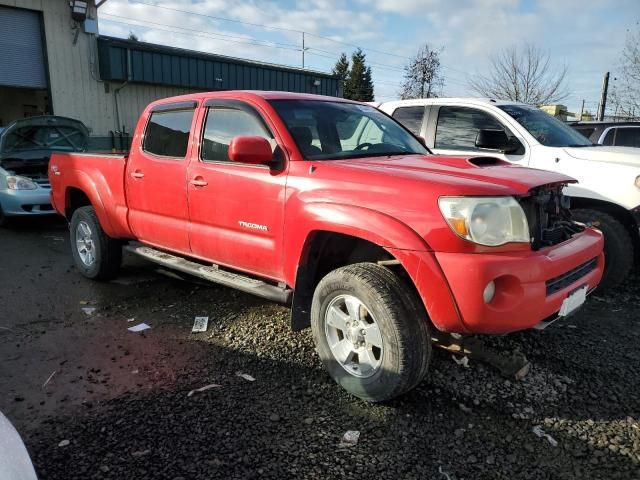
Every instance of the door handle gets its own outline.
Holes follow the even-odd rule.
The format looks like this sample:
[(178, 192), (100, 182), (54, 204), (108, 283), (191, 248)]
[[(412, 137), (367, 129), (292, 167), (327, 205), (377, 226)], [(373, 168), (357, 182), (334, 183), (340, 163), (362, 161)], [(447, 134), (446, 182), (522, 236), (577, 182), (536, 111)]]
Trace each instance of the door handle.
[(144, 173), (143, 172), (139, 170), (136, 170), (131, 173), (131, 176), (134, 178), (140, 179), (144, 177)]
[(198, 187), (203, 187), (208, 185), (208, 183), (203, 177), (199, 176), (197, 176), (190, 181), (191, 185)]

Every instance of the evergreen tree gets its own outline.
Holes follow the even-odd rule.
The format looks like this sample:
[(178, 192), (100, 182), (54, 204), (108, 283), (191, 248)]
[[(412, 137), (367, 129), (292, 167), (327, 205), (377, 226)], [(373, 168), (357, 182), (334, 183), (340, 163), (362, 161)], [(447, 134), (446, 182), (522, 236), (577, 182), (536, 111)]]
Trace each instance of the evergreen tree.
[(336, 75), (341, 83), (343, 91), (344, 93), (346, 90), (346, 82), (349, 75), (349, 71), (350, 65), (346, 54), (342, 53), (339, 59), (336, 63), (333, 69), (333, 74)]
[(351, 63), (351, 67), (345, 82), (344, 89), (344, 98), (365, 102), (374, 100), (374, 90), (371, 69), (366, 64), (366, 55), (360, 48), (352, 54)]

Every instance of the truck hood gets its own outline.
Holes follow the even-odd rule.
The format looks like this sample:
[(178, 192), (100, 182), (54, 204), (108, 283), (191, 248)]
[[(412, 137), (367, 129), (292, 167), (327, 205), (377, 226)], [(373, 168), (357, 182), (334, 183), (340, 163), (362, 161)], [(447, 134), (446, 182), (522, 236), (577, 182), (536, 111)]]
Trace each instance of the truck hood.
[(397, 176), (440, 183), (451, 183), (452, 177), (461, 187), (466, 181), (471, 184), (476, 185), (480, 182), (488, 186), (493, 184), (496, 188), (496, 194), (509, 190), (513, 194), (525, 195), (532, 189), (541, 185), (575, 183), (576, 179), (559, 173), (533, 169), (517, 166), (493, 157), (463, 157), (408, 155), (406, 156), (380, 157), (330, 161), (344, 167)]
[(591, 147), (567, 147), (563, 150), (570, 156), (577, 159), (591, 161), (621, 164), (631, 166), (640, 166), (640, 149), (631, 147), (601, 146), (595, 146)]

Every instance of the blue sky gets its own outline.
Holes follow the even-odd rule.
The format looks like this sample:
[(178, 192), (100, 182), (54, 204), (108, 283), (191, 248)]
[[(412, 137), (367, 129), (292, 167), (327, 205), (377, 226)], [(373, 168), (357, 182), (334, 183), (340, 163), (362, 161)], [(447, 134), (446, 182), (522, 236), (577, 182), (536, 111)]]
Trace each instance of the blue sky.
[[(329, 72), (341, 52), (351, 53), (357, 45), (362, 47), (372, 67), (376, 98), (382, 101), (396, 98), (402, 78), (402, 67), (425, 41), (434, 48), (442, 48), (442, 61), (445, 80), (444, 94), (448, 96), (472, 95), (467, 79), (489, 69), (489, 55), (502, 48), (527, 42), (534, 44), (550, 55), (553, 64), (568, 66), (567, 84), (571, 94), (564, 102), (573, 111), (578, 111), (583, 98), (589, 110), (596, 111), (603, 73), (610, 70), (613, 79), (620, 67), (620, 56), (627, 30), (640, 21), (640, 0), (416, 0), (285, 0), (281, 1), (221, 0), (161, 1), (157, 0), (108, 0), (99, 10), (100, 34), (125, 37), (132, 30), (143, 41), (287, 65), (301, 66), (302, 31), (305, 31), (305, 67)], [(199, 15), (184, 13), (177, 10), (196, 11)]]

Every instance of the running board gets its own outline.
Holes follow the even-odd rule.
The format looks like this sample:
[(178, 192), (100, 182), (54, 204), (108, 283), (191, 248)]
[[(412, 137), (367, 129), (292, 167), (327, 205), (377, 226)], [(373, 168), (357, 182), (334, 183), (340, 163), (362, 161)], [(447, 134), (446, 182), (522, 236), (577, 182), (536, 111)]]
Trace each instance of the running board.
[(221, 269), (216, 265), (203, 265), (169, 253), (145, 246), (133, 244), (125, 246), (126, 250), (165, 267), (185, 273), (216, 283), (284, 304), (290, 304), (293, 290), (285, 287), (270, 284), (258, 279)]

